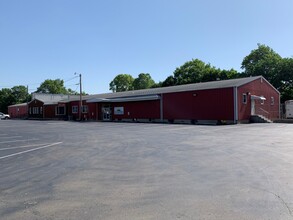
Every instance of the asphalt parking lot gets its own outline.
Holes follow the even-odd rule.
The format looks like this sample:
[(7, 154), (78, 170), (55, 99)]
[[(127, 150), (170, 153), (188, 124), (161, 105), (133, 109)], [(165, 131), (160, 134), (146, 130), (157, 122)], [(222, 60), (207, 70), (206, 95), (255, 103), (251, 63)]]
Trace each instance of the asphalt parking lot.
[(8, 120), (0, 122), (0, 220), (27, 220), (44, 219), (48, 220), (127, 219), (235, 219), (293, 219), (293, 124), (257, 124), (222, 126), (208, 126), (122, 123), (43, 121), (28, 121)]

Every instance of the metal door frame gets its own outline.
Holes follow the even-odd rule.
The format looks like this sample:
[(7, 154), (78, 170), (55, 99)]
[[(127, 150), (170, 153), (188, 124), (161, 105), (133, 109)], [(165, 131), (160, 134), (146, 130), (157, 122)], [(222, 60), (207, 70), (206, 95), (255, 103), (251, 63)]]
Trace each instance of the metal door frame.
[(110, 105), (103, 105), (102, 108), (102, 120), (105, 121), (111, 121), (112, 119), (112, 110)]

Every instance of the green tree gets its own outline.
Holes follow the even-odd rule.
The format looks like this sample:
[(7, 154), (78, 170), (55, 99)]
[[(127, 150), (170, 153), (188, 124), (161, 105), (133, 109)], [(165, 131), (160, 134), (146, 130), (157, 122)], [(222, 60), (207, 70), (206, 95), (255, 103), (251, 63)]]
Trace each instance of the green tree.
[(229, 70), (221, 70), (220, 75), (220, 79), (223, 80), (228, 79), (232, 79), (239, 78), (240, 76), (239, 72), (235, 70), (233, 68)]
[(12, 89), (4, 88), (0, 90), (0, 111), (6, 113), (7, 113), (8, 109), (8, 106), (12, 104), (13, 104), (13, 98), (11, 90)]
[(151, 88), (154, 84), (155, 86), (155, 82), (151, 77), (149, 73), (140, 73), (136, 79), (134, 79), (133, 84), (133, 88), (134, 90), (145, 89)]
[[(67, 94), (72, 95), (79, 95), (80, 93), (69, 88), (68, 90), (67, 88)], [(82, 91), (82, 94), (83, 96), (88, 95), (85, 91)]]
[(258, 49), (252, 50), (249, 55), (245, 57), (242, 63), (242, 67), (240, 67), (244, 69), (244, 76), (252, 76), (261, 75), (267, 79), (276, 89), (278, 89), (281, 95), (281, 102), (291, 99), (293, 99), (293, 58), (283, 58), (277, 53), (272, 49), (266, 45), (258, 44)]
[(50, 80), (52, 79), (48, 79), (41, 83), (40, 87), (38, 87), (36, 92), (38, 93), (53, 94), (68, 94), (68, 90), (66, 89), (64, 85), (64, 81), (60, 79)]
[(10, 89), (8, 88), (4, 88), (1, 90), (0, 91), (0, 111), (3, 112), (7, 112), (8, 110), (8, 106), (10, 105), (22, 103), (27, 102), (30, 100), (30, 96), (27, 91), (27, 89), (25, 86), (19, 85), (21, 86), (15, 86)]
[(132, 76), (128, 74), (119, 74), (111, 81), (109, 85), (109, 89), (113, 91), (114, 92), (119, 92), (133, 90), (133, 82), (134, 80)]
[(220, 75), (221, 77), (221, 70), (219, 69), (217, 69), (213, 67), (208, 66), (204, 71), (201, 77), (202, 77), (200, 81), (202, 82), (206, 82), (211, 81), (221, 80)]
[(279, 76), (279, 70), (280, 64), (282, 61), (282, 57), (278, 54), (272, 49), (266, 45), (258, 44), (258, 48), (254, 50), (252, 50), (250, 54), (244, 58), (242, 64), (241, 68), (244, 69), (244, 74), (247, 76), (256, 76), (261, 75), (274, 85), (278, 80)]
[(278, 80), (277, 82), (277, 78), (274, 86), (278, 89), (281, 94), (281, 101), (283, 102), (287, 100), (292, 100), (293, 98), (293, 58), (283, 58), (282, 61), (279, 66), (279, 70)]
[(150, 87), (152, 88), (158, 88), (162, 87), (162, 83), (164, 82), (159, 81), (161, 82), (155, 83), (155, 84)]
[(174, 77), (174, 76), (171, 75), (167, 77), (162, 83), (162, 87), (165, 87), (172, 86), (176, 85), (176, 81)]
[(203, 76), (210, 67), (211, 66), (204, 63), (204, 62), (198, 59), (192, 59), (192, 60), (185, 63), (174, 71), (174, 76), (175, 82), (177, 85), (193, 83), (197, 83), (202, 81)]
[(12, 104), (17, 104), (27, 102), (30, 100), (30, 95), (28, 94), (27, 87), (26, 87), (22, 85), (18, 85), (20, 86), (15, 86), (11, 88), (11, 94), (13, 98), (13, 102), (15, 102)]
[(190, 61), (188, 61), (181, 66), (175, 70), (173, 76), (171, 76), (167, 77), (165, 81), (163, 81), (162, 85), (163, 87), (168, 86), (179, 85), (184, 84), (195, 83), (213, 81), (217, 80), (221, 80), (237, 78), (239, 74), (238, 73), (237, 71), (233, 69), (229, 70), (223, 70), (214, 67), (209, 64), (207, 64), (202, 61), (198, 59), (193, 59)]

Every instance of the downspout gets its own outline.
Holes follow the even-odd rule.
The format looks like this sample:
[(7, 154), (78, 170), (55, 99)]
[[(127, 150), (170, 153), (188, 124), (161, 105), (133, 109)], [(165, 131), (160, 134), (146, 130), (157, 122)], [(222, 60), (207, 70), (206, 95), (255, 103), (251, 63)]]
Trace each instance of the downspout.
[(160, 99), (160, 121), (163, 122), (163, 94), (161, 94)]
[(238, 120), (238, 88), (236, 87), (233, 88), (234, 100), (234, 124), (237, 124)]

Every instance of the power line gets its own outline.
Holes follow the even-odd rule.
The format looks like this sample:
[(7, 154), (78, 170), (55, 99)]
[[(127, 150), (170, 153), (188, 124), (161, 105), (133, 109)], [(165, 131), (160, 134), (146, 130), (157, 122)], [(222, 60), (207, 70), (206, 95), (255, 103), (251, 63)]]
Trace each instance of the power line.
[[(15, 86), (26, 86), (33, 87), (37, 86), (37, 87), (41, 85), (45, 80), (44, 81), (37, 83), (19, 83), (8, 85), (0, 85), (0, 89), (4, 88), (8, 88), (10, 89)], [(79, 77), (78, 75), (73, 77), (72, 77), (66, 80), (62, 80), (64, 81), (64, 86), (68, 87), (71, 86), (73, 85), (70, 85), (66, 85), (65, 83), (70, 81)], [(31, 90), (37, 90), (35, 89), (28, 89)], [(78, 85), (76, 84), (72, 84), (74, 85)]]
[(79, 85), (79, 83), (74, 83), (76, 84), (66, 85), (68, 87), (72, 86)]
[(74, 94), (75, 93), (78, 93), (78, 91), (77, 91), (79, 87), (79, 84), (74, 91), (73, 89)]
[(66, 80), (64, 80), (64, 84), (65, 83), (79, 77), (80, 76), (75, 76)]

